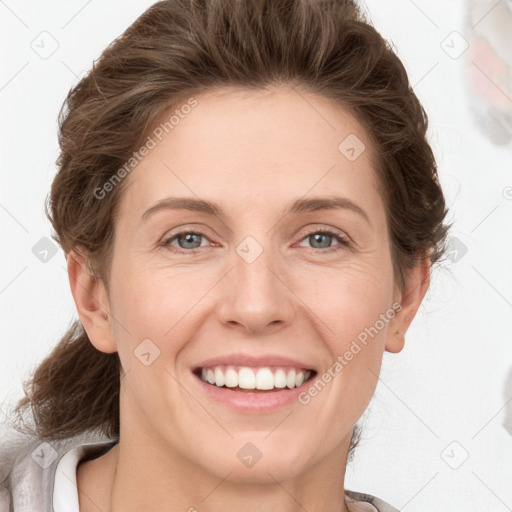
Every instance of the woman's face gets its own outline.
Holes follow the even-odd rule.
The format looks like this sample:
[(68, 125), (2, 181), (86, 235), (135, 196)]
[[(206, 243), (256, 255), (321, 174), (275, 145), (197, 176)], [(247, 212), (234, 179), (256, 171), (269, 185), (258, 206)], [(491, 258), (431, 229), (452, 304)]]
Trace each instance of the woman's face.
[[(168, 133), (161, 129), (150, 135), (155, 143), (128, 177), (118, 216), (108, 294), (109, 330), (92, 342), (103, 351), (118, 351), (124, 373), (121, 383), (121, 436), (154, 448), (218, 476), (241, 481), (279, 481), (308, 471), (320, 463), (338, 467), (347, 454), (352, 429), (374, 394), (384, 349), (397, 353), (402, 347), (394, 332), (405, 325), (399, 312), (402, 294), (395, 288), (384, 204), (370, 160), (370, 141), (358, 122), (342, 108), (319, 96), (283, 87), (265, 91), (224, 90), (196, 96), (197, 105), (185, 113)], [(251, 373), (263, 383), (282, 385), (283, 372), (287, 378), (286, 387), (262, 391), (222, 387), (201, 380), (201, 367), (216, 372), (220, 383), (228, 365), (251, 368), (235, 374), (245, 386), (251, 386)], [(289, 388), (291, 368), (310, 370), (313, 377), (298, 388)], [(170, 203), (177, 198), (187, 199), (190, 208)], [(321, 207), (324, 200), (338, 200), (338, 207)], [(201, 202), (216, 203), (215, 214)]]

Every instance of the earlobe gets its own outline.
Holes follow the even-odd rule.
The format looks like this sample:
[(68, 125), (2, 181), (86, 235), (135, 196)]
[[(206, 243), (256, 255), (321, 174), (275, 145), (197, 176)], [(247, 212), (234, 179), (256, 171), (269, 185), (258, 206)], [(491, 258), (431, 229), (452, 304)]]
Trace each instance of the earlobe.
[(399, 331), (401, 330), (396, 330), (393, 335), (388, 333), (388, 338), (386, 343), (385, 350), (392, 353), (397, 353), (401, 351), (404, 347), (405, 343), (405, 333)]
[(417, 312), (428, 289), (430, 282), (430, 259), (427, 257), (419, 261), (415, 267), (409, 273), (407, 279), (406, 287), (403, 291), (399, 293), (397, 301), (401, 303), (401, 308), (390, 322), (388, 328), (385, 350), (392, 353), (398, 353), (404, 348), (405, 342), (405, 334), (413, 320)]
[(109, 313), (109, 305), (107, 292), (103, 281), (94, 275), (88, 259), (83, 253), (73, 249), (66, 255), (69, 281), (72, 294), (80, 320), (92, 344), (99, 350), (106, 353), (111, 353), (117, 350), (113, 333), (111, 317)]

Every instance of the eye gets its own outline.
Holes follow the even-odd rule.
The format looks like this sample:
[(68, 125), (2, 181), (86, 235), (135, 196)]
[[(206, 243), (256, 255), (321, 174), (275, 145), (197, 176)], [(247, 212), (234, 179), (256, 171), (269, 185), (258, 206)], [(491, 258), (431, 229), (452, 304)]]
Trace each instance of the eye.
[[(342, 234), (336, 231), (328, 229), (317, 229), (312, 231), (304, 238), (301, 240), (309, 240), (313, 249), (318, 249), (325, 253), (332, 252), (339, 250), (350, 245), (349, 239)], [(331, 244), (334, 239), (339, 243), (333, 246)]]
[[(206, 235), (204, 233), (192, 231), (182, 231), (163, 241), (161, 245), (167, 247), (172, 247), (172, 250), (176, 250), (179, 252), (181, 249), (185, 252), (194, 253), (201, 245), (201, 237), (206, 238)], [(177, 246), (173, 244), (175, 240), (178, 244), (177, 248), (175, 249), (173, 248)]]
[[(317, 249), (324, 253), (334, 252), (350, 245), (349, 239), (339, 232), (328, 229), (317, 229), (312, 231), (300, 241), (309, 240), (311, 244), (312, 249)], [(181, 252), (196, 253), (200, 248), (206, 246), (201, 243), (202, 238), (207, 240), (207, 236), (203, 233), (199, 231), (182, 231), (171, 236), (163, 241), (160, 245), (176, 252)], [(339, 243), (333, 246), (332, 245), (333, 240)]]

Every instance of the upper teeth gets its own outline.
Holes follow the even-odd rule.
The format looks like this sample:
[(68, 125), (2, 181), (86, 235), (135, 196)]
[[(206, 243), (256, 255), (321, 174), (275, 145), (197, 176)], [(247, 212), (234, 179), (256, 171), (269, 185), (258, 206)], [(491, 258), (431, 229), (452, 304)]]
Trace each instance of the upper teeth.
[(238, 370), (232, 366), (216, 366), (208, 368), (202, 368), (201, 373), (201, 380), (220, 387), (224, 386), (229, 387), (239, 387), (245, 389), (249, 389), (270, 390), (276, 388), (290, 388), (298, 387), (311, 376), (311, 372), (293, 368), (284, 370), (283, 368), (272, 369), (268, 367), (259, 368), (241, 367)]

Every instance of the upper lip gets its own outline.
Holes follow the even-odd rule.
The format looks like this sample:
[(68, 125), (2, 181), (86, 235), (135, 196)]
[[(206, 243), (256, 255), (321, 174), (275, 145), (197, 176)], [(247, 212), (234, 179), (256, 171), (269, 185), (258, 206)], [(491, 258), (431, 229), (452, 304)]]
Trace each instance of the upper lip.
[(277, 366), (286, 367), (302, 368), (316, 371), (310, 364), (302, 361), (284, 356), (270, 354), (258, 356), (240, 353), (234, 354), (215, 357), (205, 360), (192, 367), (193, 372), (199, 368), (224, 365), (255, 367)]

